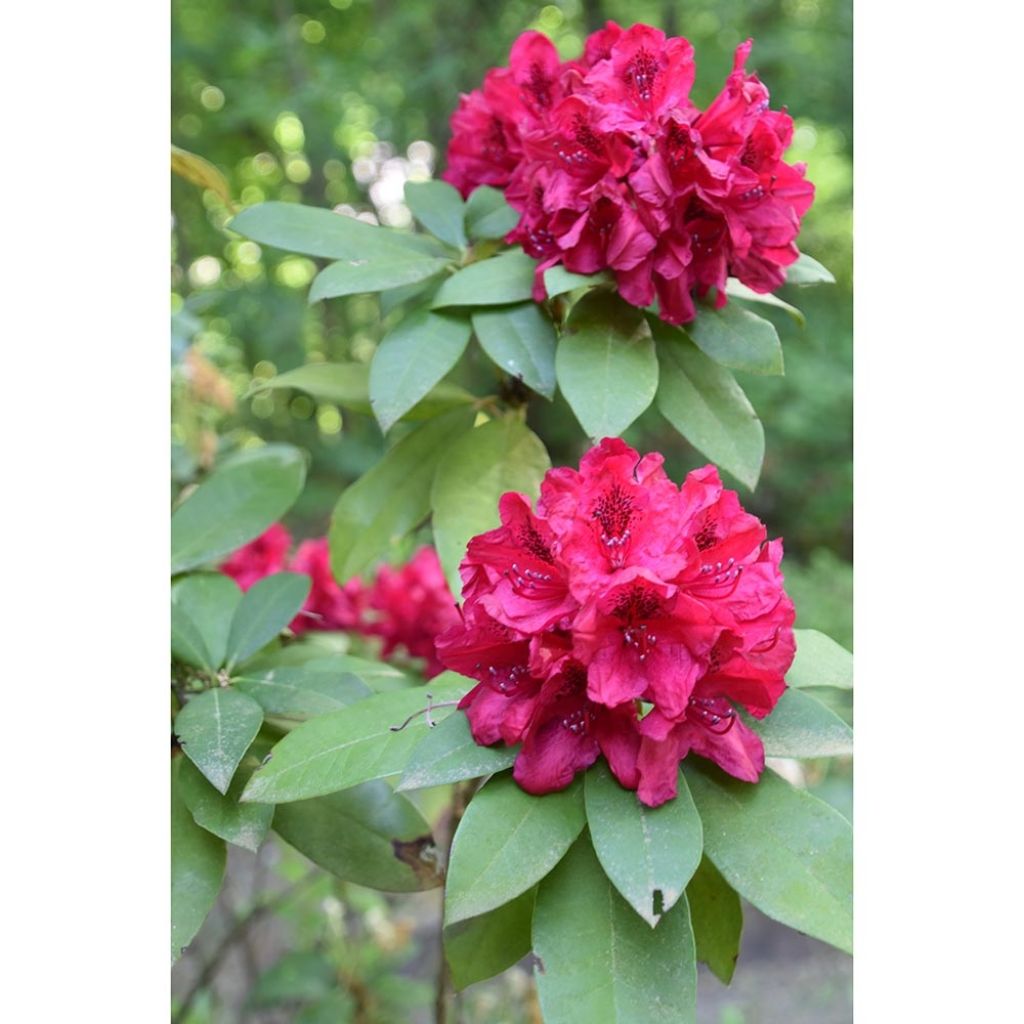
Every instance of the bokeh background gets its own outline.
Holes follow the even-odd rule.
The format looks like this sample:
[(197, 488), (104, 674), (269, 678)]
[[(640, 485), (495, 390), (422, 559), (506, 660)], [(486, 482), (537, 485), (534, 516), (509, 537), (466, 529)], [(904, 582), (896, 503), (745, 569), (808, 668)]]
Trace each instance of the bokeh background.
[[(804, 223), (800, 246), (835, 272), (837, 285), (784, 294), (808, 314), (805, 329), (766, 307), (782, 338), (787, 369), (784, 378), (740, 377), (765, 426), (767, 455), (760, 485), (740, 498), (786, 541), (786, 582), (798, 608), (798, 626), (820, 629), (852, 647), (852, 12), (849, 0), (688, 0), (684, 3), (601, 0), (487, 3), (452, 0), (172, 0), (172, 143), (209, 160), (225, 175), (237, 205), (275, 199), (347, 208), (393, 227), (411, 222), (402, 198), (405, 181), (437, 177), (443, 169), (449, 117), (461, 92), (476, 88), (488, 67), (505, 63), (511, 42), (526, 28), (547, 33), (565, 57), (578, 55), (584, 36), (611, 18), (625, 25), (641, 20), (692, 40), (698, 61), (694, 101), (704, 104), (722, 87), (737, 43), (754, 38), (753, 68), (797, 121), (790, 158), (805, 161), (818, 196)], [(252, 381), (314, 361), (370, 360), (381, 332), (377, 297), (361, 296), (309, 306), (306, 299), (317, 261), (265, 249), (226, 230), (232, 211), (216, 193), (175, 177), (172, 181), (172, 485), (175, 491), (199, 478), (219, 455), (259, 437), (296, 443), (312, 456), (307, 489), (287, 522), (297, 536), (323, 534), (338, 492), (381, 454), (384, 442), (375, 421), (282, 389), (244, 399)], [(176, 997), (197, 991), (181, 1021), (293, 1021), (299, 1004), (259, 1004), (256, 979), (284, 953), (317, 951), (338, 943), (395, 990), (368, 1021), (428, 1019), (433, 949), (416, 937), (434, 909), (431, 892), (397, 902), (319, 877), (283, 902), (280, 913), (246, 928), (243, 943), (219, 952), (233, 925), (270, 893), (287, 890), (303, 872), (292, 852), (274, 848), (235, 858), (229, 888), (195, 948), (175, 969)], [(751, 914), (733, 989), (702, 976), (700, 1019), (707, 1024), (839, 1024), (850, 1019), (849, 959)], [(524, 971), (473, 988), (459, 1003), (466, 1022), (536, 1020)], [(577, 461), (587, 443), (566, 404), (533, 401), (529, 417), (557, 464)], [(706, 461), (650, 409), (625, 435), (640, 450), (662, 450), (674, 479)], [(849, 815), (849, 770), (815, 771), (805, 781)], [(459, 369), (460, 382), (481, 395), (494, 388), (493, 369), (469, 357)]]

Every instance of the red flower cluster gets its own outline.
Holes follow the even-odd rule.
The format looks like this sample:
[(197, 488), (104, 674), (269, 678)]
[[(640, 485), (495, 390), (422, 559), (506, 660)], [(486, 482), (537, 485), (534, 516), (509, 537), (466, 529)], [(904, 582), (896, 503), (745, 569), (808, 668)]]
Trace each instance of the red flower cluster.
[(781, 540), (767, 541), (764, 524), (741, 508), (736, 493), (724, 489), (713, 465), (691, 472), (680, 488), (665, 475), (660, 453), (642, 457), (620, 439), (606, 439), (584, 456), (579, 471), (561, 467), (546, 474), (535, 513), (525, 495), (508, 492), (500, 501), (501, 527), (472, 539), (460, 569), (463, 582), (463, 621), (438, 638), (437, 651), (443, 664), (479, 682), (461, 701), (478, 744), (522, 743), (513, 774), (524, 790), (538, 794), (560, 789), (603, 754), (617, 779), (651, 807), (676, 796), (679, 763), (690, 751), (712, 760), (741, 780), (756, 781), (765, 765), (761, 740), (738, 717), (734, 703), (759, 718), (769, 713), (785, 689), (784, 676), (794, 658), (793, 604), (783, 589)]
[(382, 637), (384, 658), (401, 649), (427, 661), (425, 673), (428, 679), (444, 670), (434, 650), (434, 639), (460, 619), (434, 548), (422, 548), (402, 567), (381, 566), (371, 586), (356, 577), (341, 587), (332, 574), (326, 537), (302, 541), (290, 560), (287, 555), (293, 541), (284, 526), (276, 523), (263, 534), (232, 554), (219, 568), (246, 589), (266, 575), (285, 570), (308, 574), (312, 583), (308, 599), (289, 627), (297, 634), (312, 630), (341, 630)]
[(785, 111), (770, 111), (767, 88), (744, 68), (752, 42), (737, 47), (734, 69), (721, 92), (703, 112), (687, 98), (696, 73), (691, 43), (642, 24), (626, 30), (610, 21), (604, 29), (588, 37), (582, 59), (561, 63), (551, 42), (538, 32), (523, 33), (511, 49), (509, 67), (488, 71), (481, 89), (463, 96), (453, 117), (446, 178), (465, 196), (482, 183), (500, 188), (522, 218), (507, 238), (539, 261), (534, 292), (538, 302), (544, 298), (543, 270), (560, 262), (570, 271), (589, 275), (606, 268), (614, 272), (622, 298), (641, 308), (658, 301), (663, 320), (682, 324), (695, 318), (693, 291), (703, 298), (714, 287), (718, 306), (724, 305), (726, 279), (731, 275), (762, 294), (784, 283), (784, 269), (799, 256), (794, 240), (815, 193), (802, 164), (788, 165), (781, 157), (791, 141), (794, 123)]

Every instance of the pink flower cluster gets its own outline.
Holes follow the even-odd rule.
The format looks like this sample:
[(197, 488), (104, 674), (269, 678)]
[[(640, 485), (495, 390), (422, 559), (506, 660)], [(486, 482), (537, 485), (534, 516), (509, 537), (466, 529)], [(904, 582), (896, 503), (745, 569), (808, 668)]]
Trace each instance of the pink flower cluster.
[(611, 269), (624, 300), (643, 308), (658, 300), (661, 318), (676, 325), (695, 318), (694, 293), (703, 298), (714, 288), (716, 305), (724, 305), (726, 279), (732, 275), (758, 293), (770, 292), (785, 282), (784, 269), (799, 256), (794, 240), (815, 193), (802, 164), (789, 165), (781, 158), (791, 141), (794, 123), (786, 112), (769, 110), (769, 93), (756, 75), (745, 71), (751, 40), (737, 47), (733, 71), (719, 95), (702, 111), (688, 99), (695, 75), (693, 48), (684, 38), (668, 38), (656, 28), (638, 24), (626, 30), (612, 22), (587, 39), (581, 60), (561, 62), (551, 41), (537, 32), (523, 33), (513, 45), (508, 67), (489, 70), (480, 89), (462, 97), (452, 119), (446, 178), (465, 196), (482, 183), (500, 188), (522, 218), (507, 238), (539, 261), (534, 292), (538, 302), (546, 297), (542, 271), (558, 263), (581, 275)]
[(461, 701), (478, 744), (521, 744), (513, 774), (524, 790), (538, 794), (560, 789), (603, 754), (618, 781), (651, 807), (676, 796), (680, 761), (691, 752), (710, 759), (741, 780), (756, 781), (765, 765), (761, 739), (737, 716), (737, 704), (759, 719), (771, 711), (785, 688), (784, 676), (794, 658), (793, 605), (783, 588), (781, 540), (767, 541), (764, 524), (741, 508), (735, 492), (725, 490), (713, 465), (693, 471), (679, 488), (665, 475), (661, 454), (640, 455), (620, 439), (605, 439), (583, 457), (579, 471), (562, 467), (547, 472), (535, 512), (526, 496), (508, 492), (500, 501), (501, 526), (472, 540), (460, 569), (463, 582), (463, 620), (436, 641), (442, 663), (479, 682)]
[(426, 661), (425, 675), (430, 678), (444, 671), (434, 649), (434, 638), (460, 619), (434, 548), (423, 547), (402, 567), (382, 566), (369, 586), (357, 577), (341, 587), (332, 574), (326, 537), (302, 541), (291, 558), (287, 557), (293, 541), (285, 527), (278, 523), (231, 555), (219, 568), (246, 589), (263, 577), (284, 570), (306, 573), (311, 579), (311, 589), (305, 605), (289, 626), (296, 635), (311, 630), (342, 630), (383, 638), (382, 656), (387, 657), (399, 650)]

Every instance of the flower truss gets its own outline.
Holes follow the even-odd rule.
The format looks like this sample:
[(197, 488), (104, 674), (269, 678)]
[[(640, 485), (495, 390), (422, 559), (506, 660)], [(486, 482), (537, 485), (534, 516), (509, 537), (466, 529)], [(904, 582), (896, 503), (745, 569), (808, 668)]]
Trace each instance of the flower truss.
[(765, 764), (761, 738), (738, 717), (737, 704), (758, 719), (768, 715), (785, 689), (784, 676), (794, 657), (794, 606), (783, 589), (781, 540), (767, 541), (764, 524), (741, 508), (735, 492), (725, 490), (713, 465), (691, 472), (679, 488), (665, 475), (661, 454), (640, 455), (620, 439), (605, 439), (583, 457), (579, 471), (562, 467), (546, 473), (535, 511), (526, 496), (507, 492), (500, 501), (501, 526), (472, 540), (460, 569), (463, 585), (462, 621), (436, 640), (442, 663), (479, 682), (461, 701), (478, 744), (521, 744), (513, 775), (523, 789), (538, 794), (560, 789), (603, 754), (618, 781), (653, 807), (676, 796), (679, 762), (690, 752), (711, 759), (737, 778), (756, 782)]
[(561, 62), (551, 41), (535, 31), (522, 34), (512, 48), (508, 67), (489, 70), (481, 88), (463, 96), (454, 115), (445, 178), (466, 196), (479, 185), (497, 186), (520, 215), (518, 226), (506, 237), (539, 261), (534, 298), (545, 299), (543, 271), (557, 263), (578, 274), (613, 271), (621, 296), (635, 306), (648, 307), (657, 299), (662, 319), (675, 325), (695, 318), (694, 293), (703, 298), (714, 288), (716, 305), (724, 305), (726, 280), (730, 275), (761, 294), (783, 285), (786, 268), (800, 255), (794, 242), (815, 193), (802, 164), (788, 164), (781, 158), (792, 140), (793, 122), (787, 112), (770, 110), (768, 89), (745, 67), (752, 45), (750, 40), (737, 47), (733, 70), (720, 94), (702, 111), (688, 98), (695, 76), (693, 48), (685, 38), (669, 38), (651, 26), (636, 25), (626, 30), (611, 22), (587, 39), (581, 60)]

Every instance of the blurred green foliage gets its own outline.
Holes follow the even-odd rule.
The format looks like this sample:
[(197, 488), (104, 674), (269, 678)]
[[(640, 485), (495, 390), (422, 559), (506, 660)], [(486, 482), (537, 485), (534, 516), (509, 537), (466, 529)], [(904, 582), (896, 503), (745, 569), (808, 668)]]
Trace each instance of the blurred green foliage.
[[(800, 246), (831, 268), (838, 286), (785, 292), (808, 313), (806, 329), (772, 312), (784, 343), (786, 377), (741, 379), (766, 427), (767, 454), (760, 486), (742, 500), (786, 540), (789, 574), (803, 625), (824, 629), (849, 644), (852, 465), (851, 158), (852, 152), (851, 5), (843, 0), (695, 0), (681, 3), (569, 0), (547, 5), (520, 0), (491, 4), (446, 0), (173, 0), (172, 142), (210, 161), (223, 172), (238, 204), (281, 198), (322, 206), (345, 204), (395, 226), (409, 222), (401, 191), (405, 179), (439, 175), (457, 94), (477, 86), (487, 68), (505, 62), (512, 40), (527, 27), (549, 33), (565, 56), (578, 54), (584, 36), (610, 17), (625, 25), (644, 20), (694, 42), (698, 66), (695, 100), (704, 104), (722, 86), (738, 42), (755, 38), (751, 63), (772, 90), (773, 106), (787, 106), (798, 124), (790, 157), (806, 161), (818, 198), (806, 218)], [(197, 478), (219, 450), (258, 437), (295, 442), (313, 455), (309, 483), (290, 519), (299, 533), (322, 532), (341, 487), (371, 465), (383, 447), (375, 422), (286, 390), (244, 399), (251, 381), (313, 361), (371, 357), (381, 332), (377, 298), (360, 296), (308, 306), (306, 296), (316, 262), (259, 247), (224, 230), (231, 211), (215, 193), (175, 177), (172, 182), (174, 355), (173, 472), (178, 486)], [(529, 415), (557, 463), (574, 462), (587, 444), (564, 400), (534, 400)], [(639, 449), (662, 449), (675, 479), (704, 460), (651, 410), (626, 435)], [(496, 386), (486, 359), (466, 359), (458, 375), (480, 395)]]

